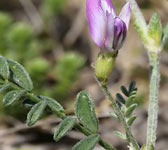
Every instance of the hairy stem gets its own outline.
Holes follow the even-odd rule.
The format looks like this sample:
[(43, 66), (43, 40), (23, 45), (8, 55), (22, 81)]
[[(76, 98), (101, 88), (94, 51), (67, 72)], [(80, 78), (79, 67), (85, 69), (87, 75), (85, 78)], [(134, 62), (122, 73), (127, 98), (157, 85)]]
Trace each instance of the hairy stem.
[(141, 28), (144, 28), (145, 30), (146, 26), (146, 22), (142, 13), (136, 1), (134, 0), (125, 0), (131, 4), (131, 8), (136, 22), (137, 20), (141, 26)]
[(151, 145), (153, 147), (155, 147), (156, 138), (156, 134), (158, 115), (158, 104), (159, 86), (160, 79), (159, 62), (159, 57), (157, 53), (149, 53), (150, 69), (150, 82), (149, 89), (150, 87), (149, 102), (148, 116), (147, 133), (147, 149), (150, 149)]
[(158, 117), (158, 103), (159, 85), (160, 80), (159, 61), (159, 53), (157, 52), (152, 52), (151, 48), (152, 46), (148, 37), (147, 30), (148, 29), (144, 18), (142, 13), (135, 0), (125, 0), (131, 3), (132, 12), (133, 12), (135, 20), (135, 27), (140, 36), (141, 40), (142, 40), (144, 45), (147, 49), (149, 52), (150, 70), (151, 71), (150, 78), (149, 89), (150, 87), (149, 100), (148, 116), (147, 131), (147, 144), (146, 142), (147, 147), (146, 150), (153, 150), (155, 146), (156, 140), (156, 133)]
[(126, 132), (128, 139), (129, 142), (131, 143), (135, 150), (140, 150), (140, 148), (133, 136), (130, 130), (130, 128), (127, 123), (123, 114), (113, 98), (107, 87), (102, 85), (101, 82), (100, 82), (97, 80), (99, 84), (104, 92), (106, 96), (111, 102), (115, 112), (122, 124)]

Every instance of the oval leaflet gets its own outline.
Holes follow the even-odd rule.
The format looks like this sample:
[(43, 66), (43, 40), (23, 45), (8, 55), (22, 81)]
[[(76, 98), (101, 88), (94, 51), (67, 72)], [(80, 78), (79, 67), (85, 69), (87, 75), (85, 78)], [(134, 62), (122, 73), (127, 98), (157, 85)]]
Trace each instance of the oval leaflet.
[(27, 123), (29, 126), (33, 126), (40, 118), (43, 113), (43, 112), (45, 109), (47, 105), (47, 101), (45, 100), (43, 100), (33, 106), (29, 112), (27, 116)]
[(76, 119), (71, 117), (68, 117), (62, 121), (59, 125), (54, 134), (54, 139), (55, 141), (59, 141), (62, 137), (66, 135), (68, 131), (69, 132), (74, 126), (76, 121)]
[(98, 129), (98, 119), (96, 117), (95, 111), (95, 107), (93, 102), (89, 96), (87, 92), (83, 91), (79, 93), (76, 100), (75, 107), (75, 113), (80, 122), (89, 130), (93, 132), (94, 133), (96, 133)]
[(14, 90), (9, 92), (4, 96), (3, 101), (4, 105), (8, 106), (19, 100), (23, 95), (24, 97), (24, 95), (26, 92), (26, 90)]
[(10, 74), (9, 69), (9, 67), (7, 62), (5, 58), (1, 56), (0, 57), (0, 74), (4, 79), (8, 79)]
[(73, 150), (92, 150), (99, 141), (100, 140), (100, 136), (98, 134), (94, 134), (92, 135), (91, 135), (87, 137), (84, 139), (83, 139), (76, 144), (72, 149)]
[(18, 63), (17, 62), (12, 60), (8, 60), (9, 67), (12, 74), (11, 77), (11, 79), (21, 87), (29, 91), (31, 91), (33, 88), (33, 84), (31, 79), (29, 75), (22, 65)]

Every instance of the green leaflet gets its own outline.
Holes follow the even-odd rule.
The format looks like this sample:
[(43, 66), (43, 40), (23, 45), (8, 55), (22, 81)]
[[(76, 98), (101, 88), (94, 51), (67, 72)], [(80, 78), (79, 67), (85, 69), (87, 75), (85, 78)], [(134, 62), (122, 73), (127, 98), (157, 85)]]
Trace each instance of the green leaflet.
[(150, 38), (154, 40), (154, 44), (157, 46), (160, 46), (162, 37), (162, 27), (159, 15), (156, 13), (154, 13), (150, 21), (148, 28), (148, 34)]
[(131, 114), (137, 106), (137, 104), (133, 104), (129, 106), (125, 114), (126, 117), (130, 117)]
[(58, 141), (64, 136), (74, 127), (76, 120), (77, 119), (70, 117), (68, 117), (62, 121), (59, 125), (54, 134), (54, 140), (57, 141)]
[(119, 119), (115, 112), (111, 112), (109, 113), (110, 115), (111, 116), (119, 120)]
[(137, 116), (135, 115), (134, 115), (130, 117), (127, 122), (129, 126), (131, 126), (135, 120)]
[(136, 97), (136, 92), (138, 91), (135, 91), (131, 92), (131, 93), (127, 100), (125, 105), (126, 105), (127, 108), (133, 103)]
[(54, 99), (44, 96), (41, 96), (39, 97), (43, 100), (47, 100), (48, 101), (48, 105), (52, 111), (58, 114), (60, 112), (64, 112), (64, 108)]
[(132, 81), (129, 86), (129, 93), (130, 93), (135, 90), (136, 90), (136, 86), (135, 88), (136, 84), (136, 81)]
[(0, 57), (0, 74), (4, 79), (8, 79), (10, 75), (8, 63), (7, 63), (6, 59), (1, 56)]
[(31, 91), (33, 88), (33, 84), (31, 79), (29, 75), (22, 65), (21, 65), (15, 61), (9, 60), (8, 61), (9, 67), (12, 73), (12, 77), (11, 77), (13, 81), (19, 85), (21, 87), (29, 91)]
[(119, 101), (123, 104), (125, 104), (125, 100), (121, 94), (119, 93), (117, 93), (116, 96)]
[(87, 92), (84, 91), (80, 92), (77, 96), (77, 97), (75, 105), (75, 113), (77, 117), (80, 121), (86, 128), (94, 133), (96, 133), (98, 129), (98, 119), (96, 117), (95, 111), (95, 107), (93, 102), (89, 96)]
[(126, 135), (125, 135), (122, 133), (118, 131), (114, 131), (114, 134), (124, 140), (128, 140), (127, 139)]
[(129, 96), (129, 92), (126, 88), (125, 86), (121, 86), (121, 91), (122, 91), (124, 95), (128, 97)]
[(8, 106), (19, 100), (23, 95), (24, 97), (24, 95), (26, 92), (26, 90), (13, 90), (15, 91), (11, 91), (6, 94), (3, 99), (3, 101), (4, 105)]
[(99, 141), (100, 140), (100, 136), (96, 134), (92, 134), (94, 135), (91, 135), (87, 137), (84, 139), (83, 139), (76, 144), (72, 149), (73, 150), (92, 150)]
[(40, 118), (43, 113), (43, 112), (45, 109), (47, 105), (47, 101), (45, 100), (43, 100), (33, 106), (29, 112), (27, 116), (27, 123), (29, 126), (33, 126)]
[(0, 88), (0, 95), (2, 93), (9, 88), (10, 88), (10, 84), (8, 83), (3, 84)]

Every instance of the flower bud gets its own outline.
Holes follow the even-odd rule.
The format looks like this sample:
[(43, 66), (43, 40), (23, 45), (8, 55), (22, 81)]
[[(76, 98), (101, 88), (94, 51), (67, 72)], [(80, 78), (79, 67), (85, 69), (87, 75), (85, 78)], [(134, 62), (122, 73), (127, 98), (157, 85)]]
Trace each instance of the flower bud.
[(122, 46), (123, 45), (126, 38), (127, 33), (130, 20), (131, 11), (130, 8), (130, 4), (129, 2), (125, 4), (125, 5), (122, 9), (118, 17), (112, 4), (111, 0), (87, 0), (86, 6), (86, 10), (87, 16), (90, 32), (90, 34), (93, 40), (96, 44), (102, 51), (111, 52), (118, 51)]

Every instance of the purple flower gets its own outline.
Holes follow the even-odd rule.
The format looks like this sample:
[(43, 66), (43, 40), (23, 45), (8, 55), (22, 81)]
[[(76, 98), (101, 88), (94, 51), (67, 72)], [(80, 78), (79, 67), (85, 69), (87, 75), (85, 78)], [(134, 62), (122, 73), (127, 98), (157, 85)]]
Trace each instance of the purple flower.
[(130, 20), (130, 12), (131, 14), (130, 8), (130, 4), (128, 3), (126, 3), (121, 12), (119, 16), (117, 16), (114, 8), (112, 4), (111, 0), (87, 0), (86, 5), (86, 9), (87, 17), (89, 25), (90, 33), (93, 40), (101, 50), (107, 50), (111, 52), (115, 50), (115, 51), (120, 49), (122, 46), (126, 38), (128, 28)]

